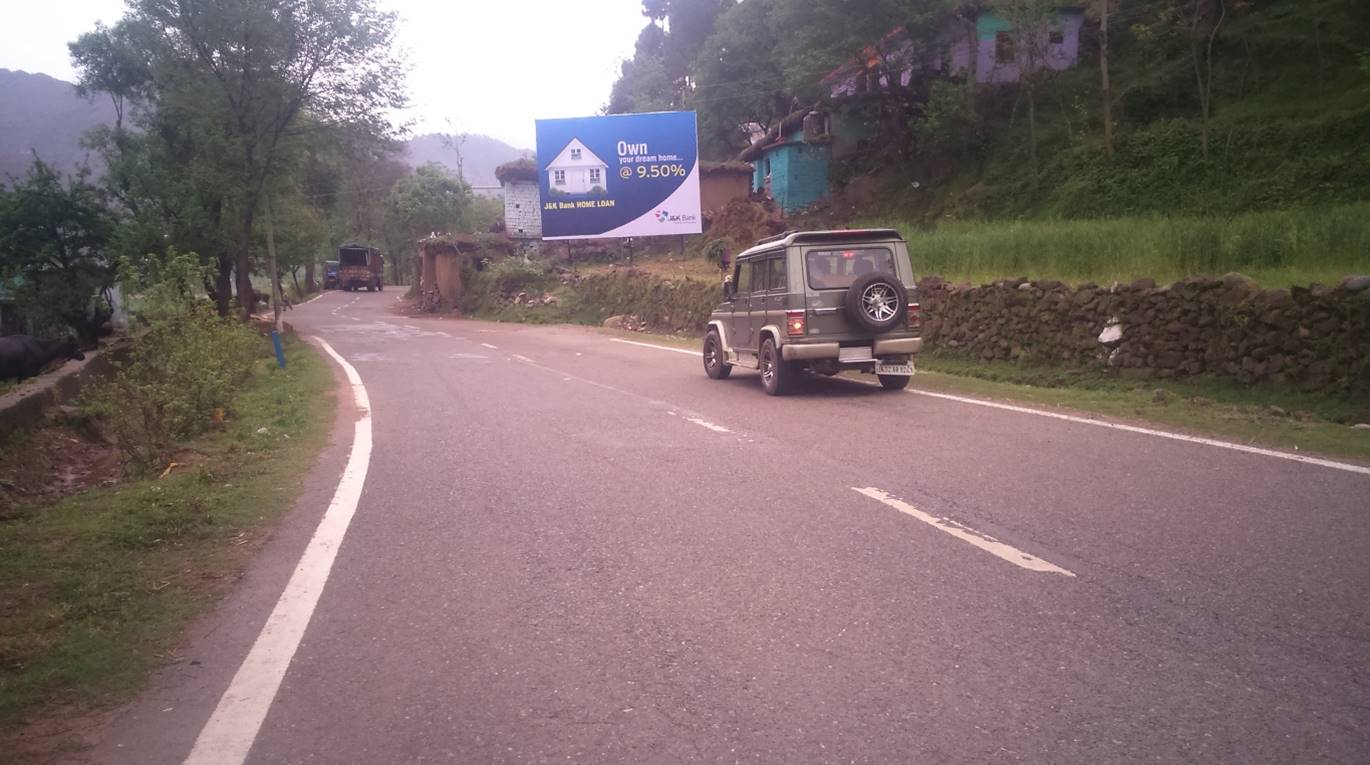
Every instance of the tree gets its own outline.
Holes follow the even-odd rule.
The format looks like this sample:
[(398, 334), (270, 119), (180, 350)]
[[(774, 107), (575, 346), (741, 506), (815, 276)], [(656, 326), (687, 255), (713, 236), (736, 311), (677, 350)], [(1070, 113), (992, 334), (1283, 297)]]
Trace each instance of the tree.
[[(255, 225), (266, 185), (279, 166), (287, 139), (321, 125), (348, 124), (376, 135), (390, 134), (385, 112), (403, 106), (402, 68), (391, 51), (395, 17), (377, 10), (375, 0), (224, 0), (212, 4), (186, 0), (130, 0), (128, 16), (119, 24), (144, 45), (151, 89), (158, 109), (183, 109), (203, 128), (197, 149), (226, 183), (223, 215), (234, 224), (233, 268), (240, 308), (246, 315), (254, 308), (255, 292), (251, 287)], [(98, 91), (108, 86), (103, 67), (87, 65), (82, 68), (82, 85)]]
[(394, 186), (387, 201), (387, 244), (397, 274), (401, 272), (400, 263), (416, 240), (431, 234), (452, 233), (461, 230), (467, 221), (467, 211), (471, 201), (471, 194), (469, 186), (448, 172), (442, 164), (430, 162), (416, 169), (413, 174), (400, 179)]
[(1032, 182), (1035, 188), (1040, 172), (1039, 148), (1037, 126), (1036, 98), (1039, 82), (1046, 72), (1046, 48), (1049, 40), (1050, 28), (1059, 15), (1056, 0), (995, 0), (994, 8), (1011, 24), (1017, 62), (1020, 68), (1019, 81), (1020, 92), (1026, 96), (1028, 109), (1029, 156)]
[(707, 156), (719, 159), (729, 158), (745, 147), (749, 138), (743, 127), (753, 123), (766, 130), (774, 116), (776, 102), (789, 104), (792, 98), (784, 87), (784, 76), (776, 56), (779, 43), (771, 17), (775, 0), (748, 0), (732, 7), (718, 18), (713, 33), (705, 42), (695, 64), (695, 86), (686, 103), (698, 112), (701, 151)]
[(86, 344), (95, 342), (105, 321), (112, 315), (110, 292), (116, 274), (106, 251), (114, 225), (100, 189), (87, 181), (85, 172), (66, 181), (50, 166), (36, 158), (25, 179), (0, 197), (0, 277), (19, 280), (17, 296), (26, 314), (48, 330), (63, 331), (70, 327)]

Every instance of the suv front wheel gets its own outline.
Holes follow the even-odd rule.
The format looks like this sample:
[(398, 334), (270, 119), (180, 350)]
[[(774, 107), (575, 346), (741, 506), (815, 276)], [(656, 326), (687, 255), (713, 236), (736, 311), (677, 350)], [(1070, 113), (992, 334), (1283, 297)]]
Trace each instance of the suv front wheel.
[(768, 394), (775, 396), (784, 395), (792, 386), (796, 372), (793, 364), (784, 361), (774, 341), (769, 337), (763, 342), (758, 358), (763, 387)]

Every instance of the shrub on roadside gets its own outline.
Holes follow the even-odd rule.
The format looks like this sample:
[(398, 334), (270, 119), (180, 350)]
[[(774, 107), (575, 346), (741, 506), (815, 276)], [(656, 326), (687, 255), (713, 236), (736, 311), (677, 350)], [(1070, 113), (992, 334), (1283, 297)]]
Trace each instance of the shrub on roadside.
[(527, 261), (517, 257), (509, 257), (495, 264), (490, 270), (496, 289), (504, 295), (510, 295), (542, 285), (547, 280), (547, 272), (542, 264), (534, 261)]
[(173, 253), (140, 274), (123, 265), (125, 289), (142, 284), (139, 318), (147, 323), (144, 330), (133, 333), (127, 358), (117, 363), (114, 375), (106, 382), (88, 390), (81, 398), (82, 407), (99, 421), (133, 464), (144, 467), (164, 461), (174, 450), (175, 444), (208, 429), (218, 410), (227, 410), (242, 381), (246, 378), (264, 349), (260, 339), (244, 325), (216, 315), (210, 302), (198, 296), (199, 265), (194, 256)]

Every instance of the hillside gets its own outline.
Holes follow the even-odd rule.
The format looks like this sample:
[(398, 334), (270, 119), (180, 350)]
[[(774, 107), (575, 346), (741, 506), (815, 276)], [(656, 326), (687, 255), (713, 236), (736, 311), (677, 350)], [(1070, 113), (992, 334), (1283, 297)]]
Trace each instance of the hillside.
[[(1160, 3), (1144, 3), (1113, 26), (1110, 68), (1113, 92), (1114, 144), (1111, 156), (1104, 142), (1098, 30), (1088, 22), (1082, 34), (1080, 63), (1066, 72), (1045, 74), (1031, 84), (980, 88), (973, 113), (962, 110), (947, 96), (960, 93), (938, 83), (890, 147), (835, 168), (837, 181), (872, 174), (878, 181), (874, 207), (885, 214), (929, 223), (948, 219), (1105, 218), (1120, 216), (1226, 216), (1292, 208), (1350, 204), (1370, 199), (1370, 7), (1345, 0), (1274, 0), (1265, 4), (1238, 4), (1213, 36), (1207, 134), (1192, 55), (1176, 32), (1146, 12)], [(1035, 97), (1035, 116), (1028, 112), (1028, 98)]]
[(495, 169), (500, 165), (532, 153), (528, 151), (518, 149), (494, 138), (478, 134), (468, 134), (459, 137), (436, 134), (418, 135), (408, 141), (406, 149), (406, 160), (414, 167), (430, 162), (439, 162), (455, 172), (460, 167), (463, 178), (474, 186), (497, 186), (498, 182), (495, 176)]
[(70, 172), (87, 159), (87, 153), (80, 145), (80, 136), (91, 127), (114, 122), (114, 110), (108, 100), (100, 97), (90, 100), (78, 96), (73, 85), (46, 75), (0, 69), (0, 179), (22, 176), (32, 161), (33, 153), (64, 171)]
[[(0, 179), (23, 176), (35, 152), (44, 160), (67, 172), (74, 171), (82, 161), (90, 161), (98, 172), (97, 158), (88, 156), (80, 144), (81, 136), (92, 127), (114, 123), (114, 111), (107, 99), (100, 97), (90, 100), (78, 96), (73, 85), (47, 75), (0, 69)], [(455, 172), (460, 166), (467, 182), (477, 186), (497, 186), (494, 170), (497, 166), (529, 153), (484, 135), (468, 134), (460, 141), (460, 155), (453, 143), (437, 133), (412, 137), (406, 144), (405, 161), (413, 167), (432, 161), (444, 164)]]

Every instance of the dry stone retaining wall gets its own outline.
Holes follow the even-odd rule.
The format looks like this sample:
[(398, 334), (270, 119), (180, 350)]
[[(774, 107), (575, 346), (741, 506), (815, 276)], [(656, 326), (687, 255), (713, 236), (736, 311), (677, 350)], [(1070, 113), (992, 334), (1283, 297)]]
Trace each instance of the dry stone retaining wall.
[(1146, 379), (1208, 374), (1249, 383), (1262, 382), (1314, 391), (1370, 392), (1370, 277), (1350, 277), (1335, 288), (1319, 287), (1263, 290), (1245, 275), (1230, 274), (1220, 279), (1192, 278), (1159, 288), (1151, 279), (1106, 287), (1089, 284), (1073, 287), (1052, 281), (1007, 280), (984, 286), (952, 285), (935, 276), (921, 280), (918, 295), (924, 318), (924, 336), (933, 347), (988, 360), (1022, 360), (1115, 370), (1123, 378)]

